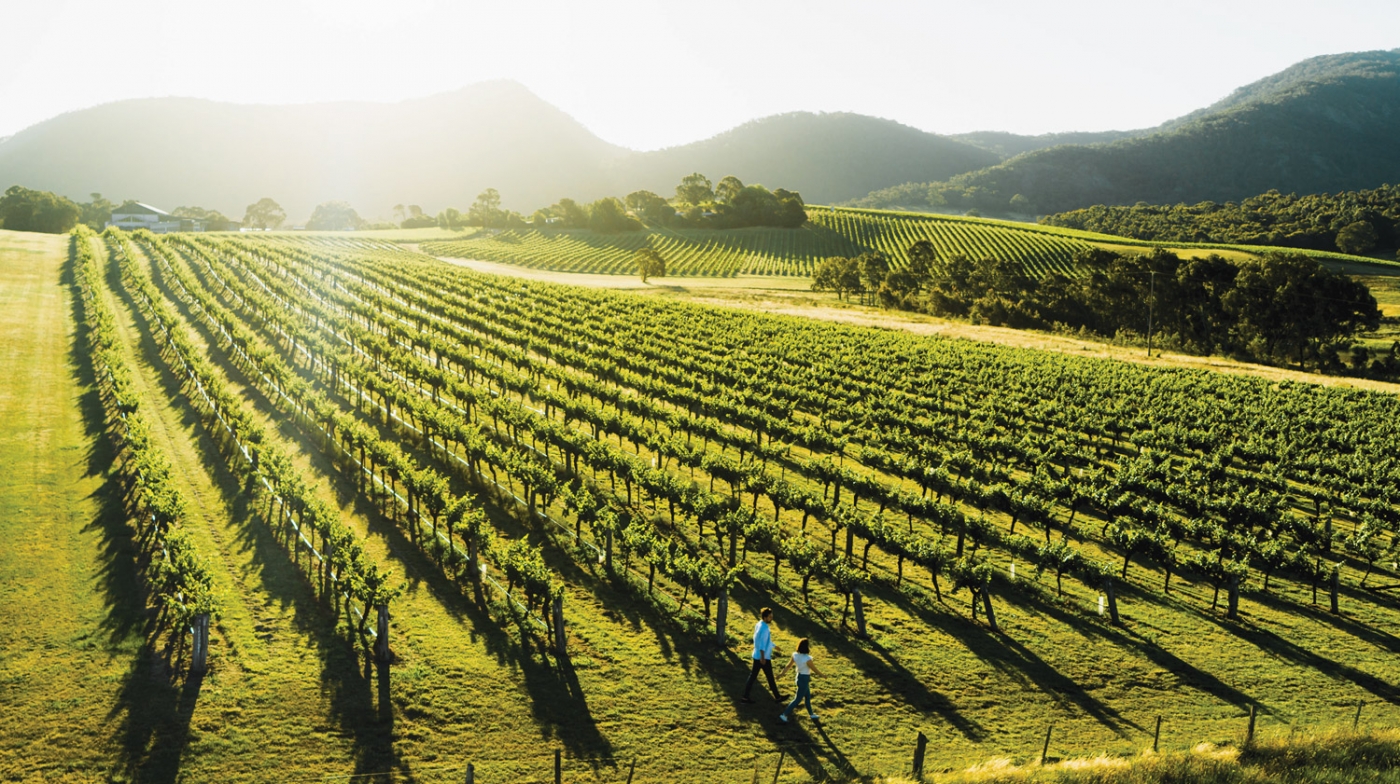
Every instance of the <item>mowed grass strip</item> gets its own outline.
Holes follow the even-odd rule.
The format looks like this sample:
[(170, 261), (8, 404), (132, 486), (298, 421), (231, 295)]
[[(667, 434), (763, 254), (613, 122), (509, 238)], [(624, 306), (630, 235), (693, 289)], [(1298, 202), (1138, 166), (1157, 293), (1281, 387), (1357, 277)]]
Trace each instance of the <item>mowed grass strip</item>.
[(127, 685), (137, 674), (143, 612), (135, 591), (134, 551), (122, 532), (124, 521), (103, 480), (111, 454), (96, 432), (102, 408), (91, 387), (89, 369), (74, 355), (75, 325), (65, 267), (69, 240), (61, 236), (0, 231), (0, 582), (5, 598), (0, 603), (0, 777), (9, 780), (90, 780), (105, 770), (107, 726), (111, 709), (132, 695)]

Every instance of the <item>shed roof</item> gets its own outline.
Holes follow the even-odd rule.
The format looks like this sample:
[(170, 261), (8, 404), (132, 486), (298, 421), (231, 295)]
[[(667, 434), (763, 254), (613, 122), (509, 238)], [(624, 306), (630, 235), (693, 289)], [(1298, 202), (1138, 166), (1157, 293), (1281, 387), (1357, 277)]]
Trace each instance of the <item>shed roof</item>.
[(112, 211), (113, 216), (120, 215), (128, 215), (151, 214), (162, 216), (170, 217), (170, 213), (164, 211), (150, 205), (142, 203), (134, 202), (133, 203), (125, 204)]

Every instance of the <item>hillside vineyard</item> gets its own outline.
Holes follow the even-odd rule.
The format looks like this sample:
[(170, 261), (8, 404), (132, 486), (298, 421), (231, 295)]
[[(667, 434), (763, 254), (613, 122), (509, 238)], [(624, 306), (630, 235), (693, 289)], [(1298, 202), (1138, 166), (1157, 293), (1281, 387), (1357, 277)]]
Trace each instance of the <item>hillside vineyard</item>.
[(1076, 254), (1091, 247), (1087, 242), (1049, 230), (1014, 228), (1002, 224), (955, 217), (821, 207), (810, 207), (808, 223), (799, 229), (756, 228), (723, 231), (655, 228), (646, 231), (603, 234), (590, 231), (512, 230), (496, 233), (481, 231), (462, 239), (422, 243), (422, 250), (431, 255), (477, 259), (562, 272), (636, 274), (635, 251), (648, 246), (657, 250), (666, 261), (668, 274), (682, 276), (780, 275), (809, 276), (823, 259), (839, 256), (852, 257), (876, 250), (885, 254), (895, 269), (907, 263), (907, 248), (919, 240), (930, 240), (945, 258), (960, 254), (974, 259), (999, 258), (1022, 263), (1033, 276), (1070, 271)]
[[(1359, 587), (1392, 563), (1397, 467), (1390, 424), (1400, 412), (1391, 396), (1181, 370), (1166, 370), (835, 326), (473, 274), (373, 242), (335, 239), (225, 239), (136, 235), (155, 261), (166, 295), (189, 304), (224, 336), (218, 349), (283, 388), (298, 423), (451, 573), (472, 580), (498, 573), (525, 599), (513, 608), (536, 620), (521, 627), (554, 633), (564, 578), (547, 568), (541, 547), (630, 575), (636, 590), (672, 607), (700, 599), (693, 616), (724, 623), (724, 597), (736, 582), (797, 581), (802, 595), (822, 584), (860, 618), (861, 591), (873, 584), (918, 583), (939, 597), (965, 589), (992, 625), (997, 594), (1032, 589), (1028, 576), (1046, 573), (1107, 594), (1116, 621), (1115, 581), (1170, 592), (1174, 574), (1226, 592), (1233, 617), (1244, 584), (1279, 593), (1301, 610), (1322, 588), (1336, 601), (1370, 601)], [(522, 510), (542, 545), (494, 533), (478, 499)], [(1006, 567), (1023, 564), (1019, 580)]]

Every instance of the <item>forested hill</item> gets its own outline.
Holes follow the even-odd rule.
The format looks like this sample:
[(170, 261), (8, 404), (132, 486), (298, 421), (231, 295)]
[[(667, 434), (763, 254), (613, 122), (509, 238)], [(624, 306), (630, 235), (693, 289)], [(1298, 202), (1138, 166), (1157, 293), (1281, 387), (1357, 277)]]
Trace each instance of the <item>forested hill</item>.
[(566, 197), (583, 202), (640, 189), (669, 193), (682, 176), (698, 170), (717, 182), (723, 176), (795, 190), (812, 202), (842, 201), (913, 178), (942, 179), (994, 163), (1000, 158), (988, 151), (886, 120), (848, 114), (788, 114), (751, 122), (708, 140), (656, 152), (636, 152), (611, 145), (516, 82), (483, 83), (446, 94), (392, 104), (360, 103), (254, 106), (175, 98), (124, 101), (65, 114), (27, 129), (0, 143), (0, 192), (12, 185), (53, 192), (84, 202), (93, 191), (115, 200), (136, 199), (169, 209), (186, 204), (215, 209), (235, 218), (262, 196), (277, 200), (293, 223), (304, 221), (316, 204), (345, 200), (367, 217), (388, 216), (395, 204), (418, 204), (432, 214), (446, 207), (466, 208), (486, 187), (499, 190), (504, 208), (528, 211)]
[(853, 203), (863, 206), (945, 207), (989, 212), (1054, 213), (1100, 204), (1168, 203), (1239, 200), (1271, 190), (1304, 194), (1368, 189), (1400, 178), (1400, 50), (1335, 55), (1313, 58), (1243, 88), (1214, 105), (1163, 125), (1148, 135), (1095, 145), (1067, 145), (1029, 152), (992, 167), (926, 185), (905, 185), (872, 194)]
[(1364, 191), (1300, 196), (1272, 191), (1240, 202), (1163, 205), (1108, 206), (1100, 205), (1043, 217), (1044, 224), (1156, 242), (1203, 242), (1276, 246), (1360, 254), (1393, 255), (1400, 246), (1400, 186), (1388, 186)]

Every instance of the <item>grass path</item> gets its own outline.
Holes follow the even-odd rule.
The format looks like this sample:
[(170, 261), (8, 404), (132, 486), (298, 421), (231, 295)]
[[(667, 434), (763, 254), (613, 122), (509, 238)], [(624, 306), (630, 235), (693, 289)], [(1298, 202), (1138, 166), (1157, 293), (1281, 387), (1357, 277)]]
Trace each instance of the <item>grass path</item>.
[(92, 431), (101, 409), (71, 351), (75, 335), (70, 290), (61, 277), (68, 247), (66, 237), (0, 231), (0, 584), (5, 600), (0, 602), (0, 778), (8, 780), (87, 780), (103, 769), (102, 743), (110, 709), (131, 694), (126, 685), (136, 676), (143, 608), (134, 602), (133, 549), (122, 534), (123, 520), (103, 486), (110, 453)]

